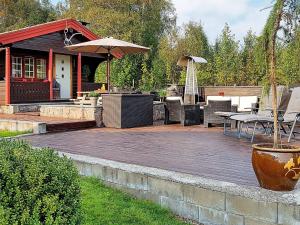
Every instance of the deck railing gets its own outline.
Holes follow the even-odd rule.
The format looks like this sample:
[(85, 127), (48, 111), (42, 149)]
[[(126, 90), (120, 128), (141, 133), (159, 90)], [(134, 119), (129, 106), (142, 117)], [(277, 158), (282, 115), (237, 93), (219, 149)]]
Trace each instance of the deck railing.
[(11, 103), (23, 103), (38, 102), (49, 101), (50, 99), (50, 87), (49, 82), (11, 82)]
[(5, 105), (5, 98), (6, 92), (5, 81), (0, 81), (0, 105)]
[(105, 85), (107, 91), (107, 85), (106, 83), (97, 83), (83, 82), (82, 85), (82, 91), (94, 91), (101, 88), (103, 84)]

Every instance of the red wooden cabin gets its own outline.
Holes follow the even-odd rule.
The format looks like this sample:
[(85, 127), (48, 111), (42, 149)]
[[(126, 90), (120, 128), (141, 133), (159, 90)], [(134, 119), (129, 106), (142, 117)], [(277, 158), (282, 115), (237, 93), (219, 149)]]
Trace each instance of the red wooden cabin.
[(100, 38), (93, 33), (82, 23), (72, 19), (64, 19), (17, 30), (0, 34), (0, 105), (20, 103), (41, 102), (59, 99), (68, 99), (76, 97), (78, 91), (89, 91), (97, 89), (102, 85), (94, 82), (96, 69), (101, 62), (105, 60), (105, 57), (98, 54), (84, 54), (71, 52), (64, 48), (69, 41), (74, 44)]

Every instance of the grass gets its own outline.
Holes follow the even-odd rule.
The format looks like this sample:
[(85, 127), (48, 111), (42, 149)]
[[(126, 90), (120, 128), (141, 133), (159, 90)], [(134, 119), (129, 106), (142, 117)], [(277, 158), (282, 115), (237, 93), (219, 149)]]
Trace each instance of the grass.
[(29, 131), (14, 131), (0, 130), (0, 138), (8, 137), (12, 137), (17, 136), (23, 134), (32, 133)]
[(82, 194), (82, 208), (84, 216), (82, 225), (155, 225), (186, 225), (188, 224), (176, 218), (170, 211), (159, 206), (149, 201), (136, 199), (120, 191), (113, 189), (102, 184), (95, 178), (81, 178), (80, 182)]

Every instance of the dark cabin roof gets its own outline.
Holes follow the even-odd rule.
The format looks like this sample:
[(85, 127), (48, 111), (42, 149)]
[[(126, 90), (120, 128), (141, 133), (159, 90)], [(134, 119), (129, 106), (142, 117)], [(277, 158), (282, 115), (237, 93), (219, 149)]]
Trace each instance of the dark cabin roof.
[(63, 20), (59, 20), (42, 24), (37, 25), (17, 30), (7, 32), (3, 33), (0, 34), (0, 43), (3, 45), (11, 44), (16, 42), (21, 41), (48, 34), (60, 31), (62, 31), (66, 28), (72, 28), (79, 32), (81, 32), (86, 38), (90, 40), (94, 40), (100, 38), (86, 27), (79, 22), (73, 19), (61, 19)]
[[(49, 48), (53, 48), (54, 53), (60, 53), (64, 54), (75, 55), (79, 53), (71, 52), (64, 48), (63, 39), (64, 41), (63, 33), (66, 28), (71, 28), (77, 32), (79, 32), (83, 35), (78, 35), (74, 37), (74, 44), (86, 41), (95, 40), (100, 38), (86, 27), (79, 22), (73, 19), (64, 19), (55, 21), (37, 25), (28, 27), (22, 29), (1, 33), (0, 34), (0, 45), (5, 46), (10, 46), (14, 48), (33, 50), (42, 51), (49, 51)], [(92, 57), (103, 58), (103, 56), (96, 54), (86, 54), (85, 52), (84, 56), (88, 56)]]

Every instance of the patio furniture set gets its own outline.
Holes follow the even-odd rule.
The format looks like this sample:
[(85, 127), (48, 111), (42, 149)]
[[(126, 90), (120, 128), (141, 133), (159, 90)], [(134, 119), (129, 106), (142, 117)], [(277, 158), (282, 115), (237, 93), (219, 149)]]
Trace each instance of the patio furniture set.
[[(223, 118), (224, 128), (224, 134), (227, 134), (226, 125), (228, 123), (237, 123), (237, 137), (240, 138), (245, 134), (249, 137), (249, 133), (250, 127), (252, 131), (250, 134), (251, 142), (253, 142), (256, 134), (258, 131), (262, 131), (262, 133), (271, 136), (274, 130), (273, 123), (273, 114), (271, 98), (272, 99), (271, 89), (269, 94), (262, 97), (258, 108), (255, 107), (251, 109), (251, 113), (240, 113), (232, 111), (216, 111), (214, 114), (220, 118)], [(278, 117), (280, 137), (284, 135), (288, 135), (288, 143), (298, 133), (296, 130), (296, 126), (300, 119), (300, 87), (296, 87), (290, 90), (283, 86), (278, 86), (277, 89), (278, 94), (277, 99), (278, 104), (277, 107), (279, 117)]]

